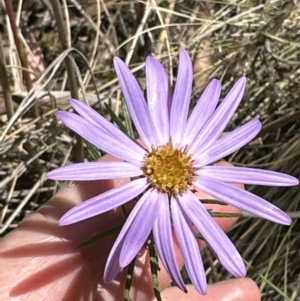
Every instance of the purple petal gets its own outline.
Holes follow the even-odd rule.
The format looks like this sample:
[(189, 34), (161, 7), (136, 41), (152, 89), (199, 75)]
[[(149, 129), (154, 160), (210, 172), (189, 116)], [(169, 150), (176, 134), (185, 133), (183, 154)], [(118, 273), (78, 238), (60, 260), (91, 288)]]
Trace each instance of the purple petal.
[(219, 80), (213, 78), (210, 82), (202, 94), (200, 98), (192, 112), (188, 120), (183, 139), (183, 145), (191, 144), (207, 121), (210, 118), (216, 107), (220, 96), (221, 90), (221, 84)]
[(131, 200), (137, 196), (145, 190), (148, 186), (146, 178), (141, 178), (116, 187), (112, 189), (94, 197), (76, 206), (63, 215), (59, 221), (60, 226), (67, 225), (75, 223), (92, 217), (101, 214), (121, 205)]
[(191, 153), (195, 153), (199, 151), (198, 150), (206, 148), (215, 142), (220, 136), (235, 112), (243, 96), (246, 84), (246, 79), (247, 78), (243, 77), (238, 80), (234, 86), (230, 91), (211, 117), (207, 122), (202, 129), (199, 134), (191, 145), (190, 150)]
[(120, 83), (131, 116), (138, 132), (145, 145), (150, 152), (152, 145), (158, 145), (158, 139), (148, 108), (140, 87), (138, 83), (129, 69), (122, 60), (115, 56), (114, 60), (114, 64)]
[(179, 288), (185, 292), (186, 292), (186, 288), (178, 268), (174, 251), (174, 249), (171, 228), (171, 220), (170, 215), (169, 202), (167, 194), (161, 193), (159, 196), (159, 214), (154, 224), (153, 231), (154, 240), (160, 259), (169, 275)]
[[(107, 260), (105, 269), (104, 274), (104, 281), (108, 283), (112, 281), (120, 270), (122, 268), (125, 266), (120, 265), (122, 251), (124, 244), (127, 239), (127, 235), (136, 217), (145, 206), (146, 202), (146, 208), (148, 204), (147, 201), (151, 192), (150, 190), (147, 190), (136, 204), (128, 217), (117, 238), (110, 252), (109, 256)], [(140, 249), (140, 247), (136, 252), (131, 260), (136, 256)], [(137, 234), (139, 231), (137, 229)], [(146, 237), (145, 241), (148, 238)]]
[(187, 117), (190, 101), (192, 86), (193, 76), (192, 63), (190, 58), (188, 54), (184, 49), (180, 49), (179, 56), (179, 66), (174, 93), (172, 100), (170, 116), (170, 136), (172, 137), (172, 141), (175, 145), (180, 144), (184, 131), (186, 125)]
[(195, 172), (199, 177), (203, 176), (217, 180), (232, 183), (239, 183), (256, 185), (275, 186), (291, 186), (299, 184), (299, 180), (289, 175), (273, 171), (251, 168), (238, 167), (230, 166), (206, 166), (201, 169)]
[(103, 279), (105, 283), (109, 283), (113, 280), (114, 280), (117, 275), (120, 271), (122, 269), (119, 264), (119, 259), (125, 238), (125, 236), (120, 237), (120, 235), (119, 235), (113, 246), (111, 250), (105, 266)]
[(202, 152), (196, 153), (194, 154), (195, 158), (195, 167), (201, 167), (207, 165), (225, 157), (226, 156), (238, 150), (245, 145), (250, 142), (253, 138), (257, 136), (261, 129), (261, 122), (257, 119), (253, 119), (242, 126), (227, 134), (216, 141)]
[(134, 208), (130, 215), (133, 215), (132, 219), (128, 219), (125, 224), (128, 224), (128, 228), (123, 246), (121, 252), (119, 262), (121, 267), (126, 267), (134, 259), (137, 254), (141, 249), (147, 240), (150, 233), (153, 228), (154, 223), (158, 215), (158, 205), (160, 201), (159, 197), (159, 193), (155, 190), (148, 190), (144, 195), (138, 202), (142, 203), (137, 209), (134, 206)]
[(137, 144), (128, 138), (124, 133), (116, 131), (114, 137), (107, 134), (107, 132), (103, 131), (80, 116), (69, 112), (61, 111), (57, 111), (56, 115), (64, 124), (94, 145), (106, 152), (117, 157), (127, 161), (140, 163), (144, 158), (146, 151), (141, 147)]
[(185, 218), (180, 208), (176, 202), (186, 202), (185, 198), (189, 196), (183, 193), (183, 196), (179, 197), (178, 201), (172, 197), (171, 202), (172, 217), (176, 234), (183, 256), (187, 271), (193, 284), (198, 291), (202, 294), (206, 294), (207, 288), (207, 283), (204, 269), (199, 248), (194, 235), (191, 229), (187, 223)]
[(102, 116), (91, 107), (87, 104), (81, 101), (75, 99), (71, 99), (70, 102), (71, 106), (75, 109), (78, 114), (86, 120), (98, 127), (103, 131), (105, 131), (111, 135), (114, 135), (116, 131), (120, 131), (119, 129), (105, 118)]
[(166, 144), (169, 140), (169, 113), (168, 108), (169, 94), (170, 96), (168, 77), (166, 72), (164, 68), (159, 61), (154, 58), (149, 56), (146, 60), (146, 71), (147, 93), (147, 98), (149, 110), (155, 128), (157, 133), (160, 144)]
[(103, 161), (101, 162), (87, 162), (74, 164), (55, 169), (47, 173), (47, 178), (55, 180), (83, 181), (90, 180), (99, 180), (119, 178), (134, 177), (141, 176), (143, 172), (140, 167), (127, 162), (111, 162)]
[(226, 183), (201, 176), (194, 183), (195, 186), (200, 189), (214, 197), (220, 200), (244, 210), (253, 214), (272, 221), (277, 223), (286, 225), (290, 225), (291, 219), (286, 213), (282, 211), (277, 207), (263, 199), (249, 192)]
[(184, 210), (187, 216), (191, 219), (193, 223), (207, 242), (217, 255), (222, 265), (235, 276), (240, 277), (244, 277), (246, 273), (246, 269), (243, 260), (238, 252), (235, 247), (223, 231), (216, 222), (209, 214), (207, 210), (191, 191), (187, 191), (183, 199), (182, 197), (179, 203), (180, 207)]
[(140, 147), (140, 145), (127, 136), (117, 127), (112, 123), (102, 116), (92, 108), (88, 105), (78, 100), (72, 99), (71, 98), (70, 103), (77, 113), (86, 120), (93, 124), (103, 131), (105, 131), (107, 135), (109, 135), (110, 139), (112, 136), (115, 140), (120, 141), (120, 137), (122, 137), (122, 143), (124, 143), (129, 148), (133, 150), (134, 150), (138, 147)]

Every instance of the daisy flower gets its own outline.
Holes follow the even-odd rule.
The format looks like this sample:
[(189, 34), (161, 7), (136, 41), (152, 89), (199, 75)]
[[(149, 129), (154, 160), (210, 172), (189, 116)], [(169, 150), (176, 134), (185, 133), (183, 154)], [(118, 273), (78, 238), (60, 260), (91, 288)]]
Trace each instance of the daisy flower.
[(207, 285), (202, 261), (193, 227), (197, 228), (203, 238), (213, 250), (222, 265), (235, 276), (242, 277), (246, 275), (246, 268), (238, 251), (193, 192), (195, 187), (224, 202), (233, 205), (258, 216), (288, 226), (291, 222), (290, 217), (278, 208), (265, 200), (232, 184), (237, 183), (260, 185), (291, 186), (300, 183), (296, 178), (277, 172), (250, 168), (227, 166), (215, 166), (215, 162), (236, 151), (251, 141), (261, 131), (261, 121), (254, 119), (225, 135), (221, 135), (241, 101), (246, 85), (246, 78), (242, 77), (235, 84), (221, 103), (217, 106), (221, 90), (220, 80), (213, 79), (206, 88), (189, 117), (188, 116), (193, 77), (191, 60), (187, 52), (181, 48), (179, 56), (179, 66), (174, 93), (170, 91), (167, 73), (159, 61), (150, 56), (146, 60), (147, 102), (136, 79), (122, 60), (116, 57), (113, 62), (134, 124), (144, 146), (134, 141), (86, 104), (77, 100), (71, 100), (71, 105), (78, 114), (59, 110), (56, 115), (65, 125), (102, 150), (121, 159), (121, 162), (91, 162), (75, 164), (59, 168), (48, 173), (48, 178), (55, 180), (70, 180), (79, 181), (121, 178), (133, 178), (133, 180), (94, 197), (69, 210), (58, 222), (62, 226), (78, 222), (106, 212), (141, 195), (127, 219), (112, 248), (105, 267), (104, 278), (106, 282), (112, 281), (121, 269), (127, 266), (132, 261), (143, 246), (152, 231), (155, 244), (161, 261), (172, 279), (180, 289), (187, 291), (175, 259), (172, 236), (172, 228), (174, 228), (188, 274), (193, 284), (200, 293), (205, 294)]

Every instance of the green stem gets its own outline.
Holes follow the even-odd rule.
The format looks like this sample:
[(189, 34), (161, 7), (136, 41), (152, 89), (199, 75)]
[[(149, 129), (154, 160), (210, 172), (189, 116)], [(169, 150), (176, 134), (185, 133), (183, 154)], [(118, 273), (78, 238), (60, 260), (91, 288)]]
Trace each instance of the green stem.
[(161, 294), (160, 296), (160, 291), (158, 277), (159, 264), (158, 263), (158, 256), (155, 247), (152, 237), (150, 237), (148, 241), (149, 254), (150, 258), (150, 267), (151, 271), (152, 283), (154, 294), (157, 300), (158, 301), (162, 301)]
[(134, 259), (130, 264), (128, 268), (127, 274), (125, 287), (124, 292), (124, 301), (128, 301), (129, 299), (130, 294), (130, 290), (132, 282), (134, 270), (135, 264), (135, 257)]

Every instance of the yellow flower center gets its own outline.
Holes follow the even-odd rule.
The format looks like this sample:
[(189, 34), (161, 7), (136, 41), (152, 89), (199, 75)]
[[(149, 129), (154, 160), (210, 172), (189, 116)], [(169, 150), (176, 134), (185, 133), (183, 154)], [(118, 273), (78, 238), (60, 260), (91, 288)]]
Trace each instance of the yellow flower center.
[(171, 196), (175, 196), (182, 193), (191, 187), (194, 175), (192, 160), (191, 156), (187, 154), (187, 148), (178, 149), (173, 146), (171, 142), (153, 149), (146, 157), (142, 168), (145, 176), (152, 187)]

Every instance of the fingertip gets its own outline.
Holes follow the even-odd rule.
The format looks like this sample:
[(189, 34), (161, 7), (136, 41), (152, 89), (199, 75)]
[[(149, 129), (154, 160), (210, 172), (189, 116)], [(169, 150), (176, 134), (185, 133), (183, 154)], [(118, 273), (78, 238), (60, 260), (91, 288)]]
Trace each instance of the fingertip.
[[(252, 279), (248, 278), (237, 278), (216, 283), (208, 286), (207, 294), (203, 295), (199, 294), (193, 285), (187, 285), (188, 293), (184, 293), (176, 287), (170, 287), (161, 292), (161, 296), (163, 300), (191, 301), (245, 301), (243, 300), (252, 301), (260, 301), (261, 299), (260, 293), (258, 288), (256, 284)], [(153, 301), (157, 301), (155, 298)]]

